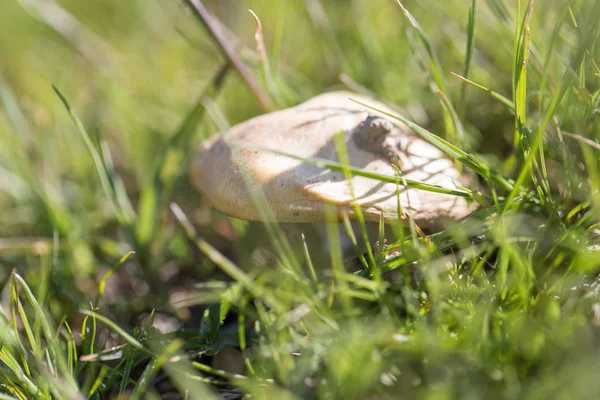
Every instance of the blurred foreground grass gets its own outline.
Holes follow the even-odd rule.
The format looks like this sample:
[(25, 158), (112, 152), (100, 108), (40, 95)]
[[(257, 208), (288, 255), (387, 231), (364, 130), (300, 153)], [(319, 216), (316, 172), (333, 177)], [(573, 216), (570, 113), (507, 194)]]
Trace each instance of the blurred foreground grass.
[[(398, 233), (398, 242), (357, 275), (343, 271), (336, 229), (328, 228), (330, 247), (326, 256), (311, 227), (289, 228), (234, 221), (211, 210), (188, 185), (186, 161), (203, 137), (265, 111), (250, 89), (228, 63), (189, 6), (175, 1), (101, 1), (7, 0), (0, 7), (0, 210), (0, 277), (2, 283), (0, 385), (7, 398), (106, 398), (120, 393), (133, 398), (164, 392), (156, 378), (161, 369), (185, 398), (208, 398), (232, 385), (258, 398), (579, 398), (598, 396), (600, 304), (598, 300), (600, 171), (598, 167), (600, 54), (597, 47), (600, 1), (538, 2), (489, 0), (405, 1), (406, 12), (393, 0), (306, 0), (208, 1), (204, 4), (231, 32), (225, 35), (278, 109), (327, 90), (346, 85), (402, 106), (410, 119), (465, 151), (450, 152), (461, 162), (480, 173), (479, 186), (470, 188), (487, 196), (476, 216), (422, 239), (412, 227)], [(248, 7), (261, 19), (270, 68), (261, 65), (254, 40), (255, 24)], [(300, 231), (308, 237), (308, 253), (316, 269), (313, 276), (301, 251), (289, 250), (284, 231), (300, 245)], [(480, 90), (449, 73), (465, 76), (484, 87)], [(230, 351), (235, 361), (218, 356)]]

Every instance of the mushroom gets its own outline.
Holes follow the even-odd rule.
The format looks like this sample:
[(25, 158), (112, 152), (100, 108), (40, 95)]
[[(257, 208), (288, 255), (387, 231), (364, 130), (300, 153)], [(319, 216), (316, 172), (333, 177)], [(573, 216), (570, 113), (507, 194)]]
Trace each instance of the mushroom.
[[(399, 168), (404, 178), (452, 189), (467, 182), (456, 169), (453, 162), (438, 149), (424, 140), (403, 124), (360, 105), (354, 99), (390, 113), (389, 108), (369, 97), (347, 92), (336, 91), (322, 94), (294, 107), (259, 116), (235, 126), (222, 135), (216, 135), (202, 144), (191, 167), (192, 182), (218, 211), (245, 220), (261, 220), (259, 213), (252, 199), (251, 191), (259, 189), (263, 191), (277, 222), (326, 222), (326, 204), (335, 205), (339, 216), (345, 213), (352, 219), (356, 219), (354, 204), (359, 204), (366, 221), (377, 222), (383, 214), (386, 223), (395, 222), (399, 217), (406, 223), (408, 213), (412, 213), (415, 223), (424, 228), (434, 227), (444, 218), (459, 219), (467, 215), (471, 210), (465, 198), (400, 186), (361, 176), (353, 176), (350, 183), (341, 172), (324, 168), (281, 154), (286, 153), (305, 159), (316, 158), (339, 162), (334, 139), (336, 134), (344, 134), (350, 165), (354, 168), (395, 177)], [(398, 195), (403, 213), (398, 216)], [(244, 179), (247, 173), (252, 179)]]

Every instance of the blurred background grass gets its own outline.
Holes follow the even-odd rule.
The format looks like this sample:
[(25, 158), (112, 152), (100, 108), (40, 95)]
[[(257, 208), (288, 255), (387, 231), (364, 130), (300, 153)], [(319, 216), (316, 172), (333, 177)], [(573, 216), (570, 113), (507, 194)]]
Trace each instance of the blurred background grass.
[[(186, 5), (176, 1), (130, 1), (106, 0), (98, 2), (23, 0), (3, 2), (0, 17), (0, 44), (4, 55), (0, 61), (2, 105), (0, 122), (0, 236), (7, 238), (58, 237), (64, 250), (50, 277), (57, 299), (71, 295), (69, 302), (57, 302), (57, 310), (70, 303), (76, 307), (84, 293), (94, 288), (98, 273), (131, 249), (131, 238), (120, 229), (110, 202), (98, 181), (93, 160), (50, 84), (57, 86), (66, 96), (92, 137), (100, 136), (108, 143), (116, 169), (136, 210), (143, 190), (153, 185), (153, 167), (171, 137), (207, 85), (226, 60)], [(255, 22), (247, 10), (252, 8), (260, 18), (281, 107), (292, 105), (328, 89), (344, 87), (339, 76), (345, 76), (385, 100), (400, 105), (413, 118), (440, 135), (444, 132), (443, 112), (437, 95), (430, 88), (426, 57), (395, 1), (238, 0), (206, 2), (207, 7), (232, 33), (227, 35), (258, 78), (260, 74), (254, 38)], [(512, 89), (513, 41), (517, 8), (492, 0), (480, 4), (470, 78), (511, 98)], [(461, 103), (461, 82), (449, 72), (463, 73), (469, 5), (462, 0), (409, 2), (405, 3), (427, 33), (442, 66), (445, 89), (455, 104)], [(468, 133), (467, 149), (481, 152), (498, 167), (513, 149), (514, 117), (507, 109), (483, 92), (468, 87), (463, 123)], [(255, 249), (258, 236), (243, 223), (230, 221), (204, 207), (200, 196), (191, 189), (184, 169), (172, 196), (217, 245), (233, 259), (245, 263)], [(152, 276), (173, 259), (202, 276), (211, 275), (197, 266), (203, 264), (174, 227), (168, 213), (161, 212), (161, 223), (155, 225), (145, 254), (138, 254), (134, 277), (141, 270)], [(186, 145), (190, 154), (202, 138), (216, 132), (219, 117), (231, 125), (264, 112), (250, 90), (235, 72), (228, 75), (211, 111)], [(532, 16), (535, 69), (539, 70), (555, 23), (564, 9), (553, 1)], [(543, 76), (559, 81), (577, 38), (572, 29), (562, 29)], [(35, 257), (24, 258), (23, 250), (3, 251), (3, 280), (14, 266), (35, 282), (40, 267)], [(583, 12), (585, 4), (576, 2), (572, 12)], [(536, 87), (540, 75), (529, 74)], [(203, 267), (211, 272), (210, 262)]]
[[(187, 6), (177, 1), (6, 0), (0, 6), (0, 200), (0, 281), (7, 282), (14, 267), (46, 299), (55, 318), (74, 317), (78, 308), (95, 297), (100, 277), (129, 250), (139, 251), (120, 271), (119, 283), (105, 296), (114, 317), (128, 328), (153, 306), (163, 309), (170, 287), (190, 288), (197, 282), (220, 277), (214, 265), (193, 248), (165, 208), (159, 208), (158, 223), (150, 225), (150, 239), (141, 246), (138, 234), (124, 229), (100, 183), (92, 157), (51, 84), (66, 96), (94, 141), (105, 140), (130, 200), (137, 211), (143, 192), (154, 185), (155, 165), (177, 129), (226, 60)], [(221, 0), (204, 2), (208, 9), (232, 32), (227, 36), (258, 79), (261, 75), (254, 38), (255, 22), (247, 10), (252, 9), (260, 18), (275, 81), (277, 108), (292, 105), (329, 89), (359, 85), (384, 100), (399, 105), (414, 120), (443, 136), (444, 118), (438, 95), (431, 90), (427, 57), (397, 4), (390, 0)], [(462, 148), (481, 154), (508, 177), (520, 172), (504, 161), (514, 153), (515, 115), (487, 94), (470, 87), (463, 98), (461, 82), (449, 73), (463, 74), (469, 2), (424, 0), (403, 2), (424, 29), (441, 64), (446, 92), (459, 111), (467, 134)], [(540, 88), (557, 86), (582, 37), (575, 24), (594, 19), (592, 1), (573, 1), (567, 9), (564, 2), (547, 0), (538, 4), (531, 21), (532, 56), (529, 62), (529, 117), (537, 121), (548, 96)], [(459, 340), (482, 339), (477, 357), (462, 350), (463, 359), (456, 361), (454, 349), (470, 347), (436, 331), (414, 341), (414, 363), (418, 363), (423, 349), (437, 348), (439, 359), (430, 359), (441, 370), (447, 366), (463, 385), (477, 385), (481, 376), (469, 372), (478, 371), (487, 378), (483, 390), (493, 390), (494, 372), (479, 365), (503, 358), (501, 351), (514, 351), (515, 360), (523, 352), (563, 351), (563, 347), (533, 329), (526, 318), (518, 319), (513, 312), (510, 327), (529, 343), (503, 343), (501, 338), (492, 346), (476, 331)], [(512, 99), (517, 2), (478, 1), (477, 26), (469, 78)], [(260, 225), (235, 221), (213, 212), (190, 186), (185, 168), (168, 199), (179, 203), (207, 240), (247, 270), (271, 263), (261, 248), (269, 242)], [(265, 112), (237, 73), (230, 72), (209, 111), (185, 146), (190, 155), (201, 140), (216, 131), (223, 120), (231, 125)], [(597, 100), (598, 68), (580, 72), (578, 86), (582, 91), (570, 90), (556, 117), (565, 131), (581, 133), (593, 139), (598, 137), (597, 120), (587, 102)], [(564, 151), (578, 158), (578, 145), (546, 139), (549, 170), (557, 187), (562, 183), (573, 186), (571, 204), (587, 199), (588, 192), (579, 185), (576, 163), (560, 164)], [(389, 326), (381, 327), (381, 336), (372, 337), (368, 330), (356, 327), (344, 338), (321, 337), (324, 347), (341, 340), (342, 348), (355, 342), (379, 344), (389, 339)], [(448, 312), (448, 325), (485, 325), (486, 310), (478, 314), (473, 309)], [(574, 313), (574, 324), (562, 326), (569, 342), (593, 340), (593, 333), (578, 329), (582, 314)], [(504, 371), (503, 393), (518, 392), (520, 365), (515, 361), (514, 368)], [(571, 362), (581, 356), (580, 369), (595, 364), (583, 347), (563, 356)], [(330, 369), (330, 385), (353, 377), (352, 371)], [(548, 298), (533, 306), (532, 315), (552, 312), (554, 305)], [(409, 387), (419, 377), (408, 374), (399, 378)], [(551, 382), (554, 363), (539, 375)], [(589, 49), (588, 58), (598, 60), (597, 46)], [(166, 283), (156, 293), (153, 279)], [(536, 224), (534, 219), (507, 223)], [(553, 329), (560, 325), (552, 317), (548, 323)], [(588, 381), (574, 369), (571, 376)], [(325, 357), (325, 365), (334, 365), (336, 361)], [(542, 390), (534, 380), (530, 390)], [(359, 363), (360, 354), (346, 364)], [(468, 298), (473, 293), (461, 293), (458, 298)]]
[[(91, 134), (100, 133), (108, 142), (118, 170), (135, 205), (140, 189), (151, 182), (153, 162), (208, 82), (225, 60), (189, 10), (177, 2), (138, 2), (106, 1), (90, 3), (24, 0), (4, 2), (0, 19), (0, 41), (4, 56), (0, 62), (5, 107), (1, 115), (0, 151), (3, 182), (0, 203), (5, 212), (1, 229), (1, 236), (51, 236), (54, 228), (38, 196), (49, 198), (72, 244), (91, 242), (89, 238), (109, 232), (113, 217), (95, 175), (93, 161), (51, 87), (54, 83), (67, 97)], [(411, 56), (412, 35), (398, 6), (393, 1), (261, 1), (209, 1), (206, 6), (235, 34), (242, 55), (260, 77), (254, 50), (254, 21), (246, 9), (252, 8), (261, 19), (274, 75), (283, 95), (280, 107), (294, 104), (328, 89), (342, 86), (339, 77), (342, 73), (387, 100), (400, 105), (437, 132), (442, 132), (442, 112), (437, 95), (429, 89), (427, 76), (418, 58)], [(432, 40), (443, 67), (450, 93), (458, 93), (459, 81), (448, 74), (452, 71), (462, 73), (468, 8), (462, 1), (406, 3)], [(496, 21), (478, 34), (471, 78), (504, 94), (511, 93), (512, 27)], [(474, 148), (482, 147), (500, 157), (513, 132), (511, 115), (484, 93), (470, 90), (467, 128), (476, 140)], [(263, 112), (255, 99), (236, 73), (230, 74), (215, 103), (231, 125)], [(189, 206), (198, 206), (201, 200), (189, 189), (185, 175), (175, 193), (176, 199)], [(94, 272), (93, 255), (81, 244), (76, 263), (80, 273)], [(194, 144), (218, 129), (207, 117), (194, 138)], [(499, 21), (485, 3), (480, 9), (480, 20)], [(26, 174), (38, 175), (41, 183), (36, 189)], [(552, 19), (546, 16), (535, 24)]]

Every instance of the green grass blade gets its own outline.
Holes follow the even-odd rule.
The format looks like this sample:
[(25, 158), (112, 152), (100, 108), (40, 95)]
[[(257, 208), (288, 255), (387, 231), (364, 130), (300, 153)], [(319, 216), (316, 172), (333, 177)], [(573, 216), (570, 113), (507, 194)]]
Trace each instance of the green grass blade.
[(442, 92), (445, 93), (445, 86), (443, 80), (443, 74), (441, 65), (423, 29), (414, 17), (403, 4), (400, 0), (395, 0), (400, 7), (403, 13), (409, 22), (426, 51), (429, 57), (430, 66), (430, 70), (434, 78), (435, 83)]
[(515, 106), (515, 118), (516, 128), (513, 147), (519, 150), (521, 142), (526, 135), (525, 127), (527, 116), (527, 74), (529, 59), (531, 41), (530, 30), (530, 20), (535, 2), (535, 0), (529, 0), (528, 6), (517, 36), (515, 44), (515, 57), (513, 71), (513, 99)]
[(513, 111), (515, 110), (515, 105), (511, 100), (504, 96), (484, 86), (479, 84), (453, 72), (450, 73), (459, 79), (464, 82), (478, 89), (483, 91), (488, 94), (495, 99), (499, 101), (503, 104), (509, 109)]
[[(467, 28), (467, 39), (465, 49), (465, 58), (462, 76), (467, 79), (470, 71), (475, 37), (476, 20), (477, 12), (477, 0), (472, 0), (469, 9)], [(467, 103), (467, 82), (464, 81), (461, 87), (460, 108), (462, 110), (461, 115), (464, 115)]]
[(172, 340), (164, 349), (157, 357), (154, 357), (146, 367), (139, 380), (130, 397), (131, 400), (137, 400), (141, 398), (150, 383), (153, 376), (157, 374), (162, 366), (182, 348), (184, 343), (180, 340)]
[(62, 102), (75, 125), (92, 157), (99, 178), (102, 186), (106, 194), (110, 200), (116, 213), (118, 219), (121, 224), (126, 227), (130, 227), (134, 220), (134, 216), (125, 211), (131, 209), (130, 205), (128, 206), (121, 203), (122, 199), (115, 187), (115, 183), (111, 180), (108, 168), (103, 159), (100, 153), (97, 149), (83, 124), (71, 106), (67, 99), (57, 87), (52, 85), (53, 89)]
[(594, 16), (600, 15), (600, 2), (596, 2), (588, 15), (590, 16), (585, 30), (576, 52), (572, 59), (567, 70), (564, 74), (559, 86), (554, 92), (550, 103), (544, 113), (543, 118), (539, 121), (536, 135), (529, 149), (527, 158), (524, 163), (523, 167), (515, 181), (514, 187), (507, 197), (504, 209), (504, 213), (512, 206), (512, 202), (515, 198), (524, 184), (531, 171), (533, 163), (543, 139), (545, 133), (561, 102), (567, 90), (573, 86), (576, 81), (577, 75), (572, 72), (577, 71), (584, 59), (584, 56), (587, 50), (592, 47), (598, 36), (600, 25)]
[(511, 183), (499, 173), (490, 167), (482, 160), (473, 156), (425, 129), (404, 117), (400, 115), (393, 114), (368, 105), (356, 100), (352, 100), (357, 103), (402, 122), (424, 139), (442, 151), (449, 156), (459, 161), (481, 176), (490, 180), (504, 189), (509, 190), (513, 187)]
[[(347, 171), (353, 175), (365, 177), (382, 182), (398, 184), (398, 178), (382, 174), (366, 171), (352, 167), (343, 165), (329, 160), (316, 157), (307, 158), (295, 155), (287, 152), (245, 144), (247, 147), (262, 151), (269, 152), (299, 160), (311, 165), (330, 170), (341, 172)], [(453, 195), (468, 198), (473, 198), (473, 194), (470, 190), (462, 188), (451, 189), (418, 181), (410, 180), (405, 180), (407, 188), (412, 188), (437, 193)]]
[(230, 64), (226, 63), (218, 71), (199, 97), (192, 108), (188, 111), (184, 119), (176, 131), (169, 140), (163, 154), (158, 157), (153, 169), (151, 182), (143, 187), (139, 202), (139, 217), (136, 226), (136, 241), (143, 248), (149, 244), (154, 234), (160, 213), (165, 209), (170, 197), (176, 179), (179, 172), (188, 165), (190, 150), (195, 131), (202, 120), (206, 112), (204, 104), (205, 99), (216, 95), (222, 86), (230, 68)]
[[(345, 144), (345, 134), (337, 134), (334, 138), (337, 155), (345, 178), (349, 184), (349, 188), (351, 196), (354, 201), (356, 197), (352, 183), (352, 172), (349, 170), (350, 162)], [(362, 236), (363, 240), (364, 241), (369, 259), (369, 271), (372, 277), (378, 277), (375, 259), (370, 240), (367, 233), (364, 216), (361, 208), (357, 201), (353, 202), (353, 206)], [(358, 249), (358, 245), (354, 246)], [(353, 240), (356, 244), (356, 239)]]
[(47, 348), (50, 353), (52, 363), (56, 365), (57, 369), (65, 380), (65, 388), (76, 391), (78, 386), (73, 377), (65, 359), (63, 351), (58, 341), (58, 336), (51, 327), (48, 318), (29, 287), (20, 275), (15, 272), (14, 271), (12, 276), (16, 286), (18, 283), (19, 288), (22, 289), (27, 299), (34, 311), (35, 319), (40, 323), (46, 344)]
[(109, 278), (113, 275), (115, 271), (121, 267), (135, 252), (131, 251), (126, 254), (108, 271), (104, 274), (100, 281), (98, 285), (98, 292), (96, 297), (95, 304), (98, 305), (101, 298), (104, 292), (106, 283)]
[[(442, 67), (428, 38), (421, 26), (414, 17), (403, 4), (401, 0), (396, 0), (397, 3), (416, 34), (420, 42), (424, 48), (429, 58), (429, 68), (430, 72), (433, 76), (434, 84), (431, 85), (434, 92), (438, 92), (439, 91), (445, 95), (447, 94), (444, 83)], [(462, 143), (462, 137), (460, 136), (460, 132), (456, 131), (452, 116), (448, 109), (447, 105), (442, 102), (443, 108), (444, 121), (446, 130), (446, 138), (451, 142), (459, 144)]]
[(141, 352), (146, 355), (154, 356), (155, 355), (132, 336), (115, 323), (106, 317), (93, 311), (84, 309), (80, 309), (80, 313), (98, 320), (119, 335), (124, 339), (133, 347)]
[(173, 214), (188, 237), (191, 240), (195, 243), (198, 249), (227, 274), (235, 280), (243, 285), (251, 293), (257, 297), (262, 297), (267, 299), (271, 305), (282, 310), (282, 305), (271, 296), (263, 292), (262, 288), (256, 283), (243, 271), (236, 265), (228, 259), (208, 242), (198, 236), (193, 226), (178, 205), (172, 203), (170, 207)]

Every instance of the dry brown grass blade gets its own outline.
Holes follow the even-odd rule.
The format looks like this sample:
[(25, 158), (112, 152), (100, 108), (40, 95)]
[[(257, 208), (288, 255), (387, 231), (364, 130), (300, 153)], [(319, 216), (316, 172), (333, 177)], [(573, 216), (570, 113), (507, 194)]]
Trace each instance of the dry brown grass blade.
[(259, 101), (263, 109), (268, 112), (274, 110), (272, 101), (256, 80), (250, 70), (238, 56), (235, 50), (225, 38), (219, 29), (216, 18), (210, 13), (200, 0), (186, 0), (187, 3), (201, 20), (207, 30), (219, 46), (223, 53), (229, 60), (247, 84)]

